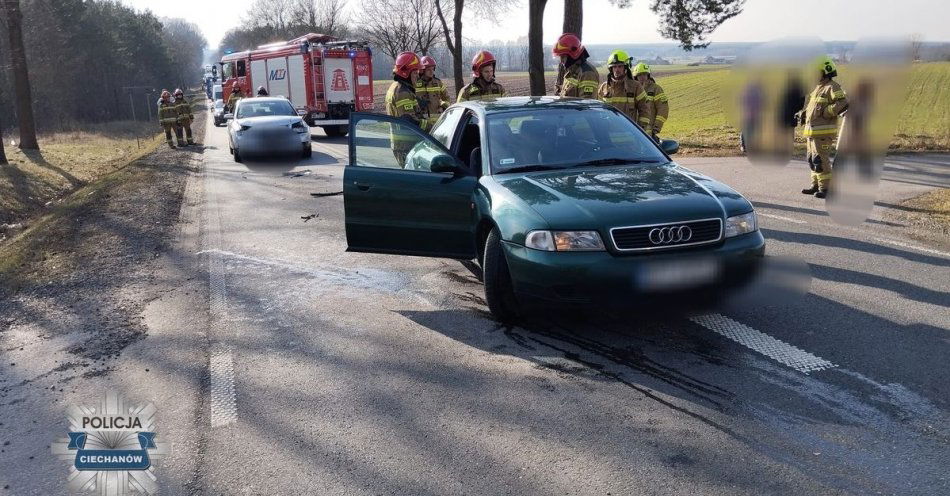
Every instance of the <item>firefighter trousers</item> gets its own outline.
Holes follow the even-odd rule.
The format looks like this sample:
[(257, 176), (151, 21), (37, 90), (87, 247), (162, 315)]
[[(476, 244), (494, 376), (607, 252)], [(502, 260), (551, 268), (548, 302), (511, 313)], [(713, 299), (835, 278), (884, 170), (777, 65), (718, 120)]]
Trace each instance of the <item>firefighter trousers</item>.
[[(178, 131), (176, 124), (169, 123), (167, 124), (162, 124), (165, 134), (165, 138), (168, 145), (174, 145), (172, 136), (173, 130), (177, 137)], [(180, 137), (179, 142), (180, 144)]]
[(811, 173), (811, 181), (812, 187), (816, 187), (822, 191), (827, 191), (832, 177), (832, 162), (831, 158), (834, 151), (834, 136), (807, 137), (807, 159)]
[(186, 139), (188, 144), (194, 144), (192, 133), (191, 124), (191, 120), (182, 120), (177, 125), (176, 133), (179, 143), (182, 143), (183, 134)]

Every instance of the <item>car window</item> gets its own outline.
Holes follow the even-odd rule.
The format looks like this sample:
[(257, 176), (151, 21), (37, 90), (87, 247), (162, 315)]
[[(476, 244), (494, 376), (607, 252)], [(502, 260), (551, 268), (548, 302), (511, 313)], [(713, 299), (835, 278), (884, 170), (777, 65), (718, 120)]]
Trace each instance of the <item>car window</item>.
[(296, 116), (296, 112), (288, 101), (256, 101), (253, 99), (244, 99), (239, 102), (237, 113), (237, 119), (243, 118), (267, 116)]
[(413, 125), (409, 123), (387, 122), (363, 117), (354, 126), (352, 140), (355, 151), (353, 166), (428, 171), (432, 158), (438, 155), (446, 155), (445, 151)]
[(434, 137), (447, 148), (450, 148), (450, 141), (455, 132), (459, 120), (463, 113), (462, 107), (455, 107), (449, 109), (443, 113), (431, 129), (430, 134)]
[(502, 173), (508, 169), (530, 166), (567, 167), (588, 161), (613, 159), (657, 163), (668, 160), (657, 147), (639, 128), (623, 115), (611, 108), (588, 107), (583, 109), (573, 108), (555, 108), (502, 113), (488, 116), (488, 132), (490, 163), (493, 173)]

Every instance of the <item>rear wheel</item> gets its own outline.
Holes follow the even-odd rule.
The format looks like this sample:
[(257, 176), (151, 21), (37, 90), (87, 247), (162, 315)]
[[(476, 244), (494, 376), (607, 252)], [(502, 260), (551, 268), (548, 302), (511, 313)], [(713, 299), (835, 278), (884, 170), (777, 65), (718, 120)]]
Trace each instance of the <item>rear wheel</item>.
[(501, 243), (501, 237), (497, 227), (493, 227), (486, 240), (482, 264), (486, 301), (490, 311), (497, 320), (503, 322), (510, 322), (518, 317), (518, 304), (514, 294), (511, 278), (507, 262)]
[(344, 125), (333, 125), (331, 126), (323, 126), (324, 131), (328, 137), (340, 137), (348, 135), (348, 126)]

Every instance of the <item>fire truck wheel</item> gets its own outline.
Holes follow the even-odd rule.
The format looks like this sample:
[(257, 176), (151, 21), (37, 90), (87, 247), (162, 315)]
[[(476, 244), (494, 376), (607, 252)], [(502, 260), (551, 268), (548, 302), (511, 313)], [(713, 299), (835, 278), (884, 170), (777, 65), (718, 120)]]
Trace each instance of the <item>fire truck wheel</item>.
[(335, 125), (333, 126), (323, 126), (323, 130), (328, 137), (340, 137), (348, 135), (348, 126), (344, 125)]

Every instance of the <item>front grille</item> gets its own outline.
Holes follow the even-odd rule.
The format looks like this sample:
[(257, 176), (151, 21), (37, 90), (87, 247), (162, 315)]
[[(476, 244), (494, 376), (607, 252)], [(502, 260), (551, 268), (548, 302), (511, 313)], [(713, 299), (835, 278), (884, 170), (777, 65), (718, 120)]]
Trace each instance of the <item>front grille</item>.
[[(717, 218), (675, 223), (612, 228), (610, 232), (616, 249), (622, 251), (649, 251), (671, 249), (717, 242), (721, 239), (722, 231), (722, 220)], [(651, 241), (650, 232), (655, 229), (672, 228), (677, 230), (682, 226), (688, 227), (691, 234), (688, 240), (675, 240), (656, 243), (657, 235)]]

